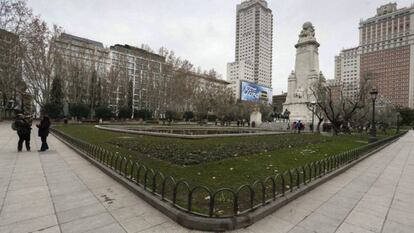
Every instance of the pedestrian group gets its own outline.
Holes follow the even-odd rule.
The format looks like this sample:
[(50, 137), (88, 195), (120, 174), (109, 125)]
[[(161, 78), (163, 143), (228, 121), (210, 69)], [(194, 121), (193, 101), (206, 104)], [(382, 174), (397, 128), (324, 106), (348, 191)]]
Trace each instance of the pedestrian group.
[(296, 122), (296, 121), (292, 123), (292, 129), (294, 130), (295, 134), (296, 132), (299, 133), (305, 129), (305, 125), (299, 120), (299, 121)]
[[(12, 129), (16, 131), (18, 135), (19, 139), (17, 147), (18, 152), (21, 152), (23, 148), (23, 143), (25, 143), (26, 151), (31, 151), (30, 141), (30, 137), (32, 128), (32, 120), (30, 116), (25, 116), (22, 114), (18, 114), (15, 120), (12, 124)], [(45, 151), (49, 149), (47, 142), (47, 138), (49, 134), (50, 122), (49, 116), (44, 115), (40, 123), (35, 126), (38, 128), (38, 135), (41, 139), (42, 144), (39, 152)]]

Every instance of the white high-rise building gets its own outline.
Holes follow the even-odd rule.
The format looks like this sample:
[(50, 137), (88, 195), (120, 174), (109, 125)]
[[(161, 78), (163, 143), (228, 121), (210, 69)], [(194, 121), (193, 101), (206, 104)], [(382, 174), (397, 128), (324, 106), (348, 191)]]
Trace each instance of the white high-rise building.
[(273, 19), (273, 15), (271, 10), (265, 0), (247, 0), (237, 5), (236, 37), (235, 58), (235, 62), (228, 63), (227, 70), (227, 79), (236, 98), (240, 99), (241, 95), (240, 91), (241, 87), (241, 81), (245, 81), (269, 88), (271, 88), (272, 82), (272, 55)]
[(359, 90), (360, 78), (360, 60), (359, 47), (354, 47), (356, 48), (345, 49), (341, 51), (339, 55), (335, 57), (335, 79), (341, 83), (343, 90), (343, 95), (350, 98), (354, 97), (358, 94)]

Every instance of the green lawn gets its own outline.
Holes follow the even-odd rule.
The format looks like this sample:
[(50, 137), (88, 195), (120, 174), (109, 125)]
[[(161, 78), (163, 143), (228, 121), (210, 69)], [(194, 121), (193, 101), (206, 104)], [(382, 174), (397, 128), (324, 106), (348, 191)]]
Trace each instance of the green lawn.
[(186, 139), (177, 139), (136, 135), (111, 132), (97, 129), (90, 125), (67, 125), (63, 126), (56, 126), (57, 129), (93, 144), (101, 146), (116, 153), (129, 157), (155, 170), (159, 170), (166, 175), (170, 175), (178, 179), (184, 179), (195, 185), (204, 185), (213, 189), (225, 187), (235, 188), (243, 184), (250, 183), (258, 179), (277, 174), (290, 169), (298, 167), (310, 162), (322, 159), (328, 156), (367, 144), (368, 139), (367, 135), (347, 135), (331, 137), (319, 135), (303, 134), (299, 135), (295, 134), (223, 138), (190, 140)]

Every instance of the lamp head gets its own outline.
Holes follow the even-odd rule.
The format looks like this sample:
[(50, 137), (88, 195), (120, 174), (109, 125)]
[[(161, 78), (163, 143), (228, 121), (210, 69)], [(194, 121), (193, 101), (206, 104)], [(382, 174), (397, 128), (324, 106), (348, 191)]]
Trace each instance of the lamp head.
[(378, 93), (377, 89), (375, 88), (374, 88), (370, 91), (371, 99), (374, 101), (377, 99)]

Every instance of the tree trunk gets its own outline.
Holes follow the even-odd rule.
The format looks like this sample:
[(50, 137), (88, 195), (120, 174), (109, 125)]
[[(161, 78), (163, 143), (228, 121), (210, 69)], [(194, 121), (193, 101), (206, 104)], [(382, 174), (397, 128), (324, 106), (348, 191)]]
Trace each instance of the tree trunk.
[(319, 119), (317, 126), (317, 132), (319, 135), (320, 131), (320, 127), (323, 121), (323, 119)]
[(339, 127), (335, 126), (337, 125), (332, 124), (332, 132), (334, 136), (338, 135), (339, 131), (340, 131)]

